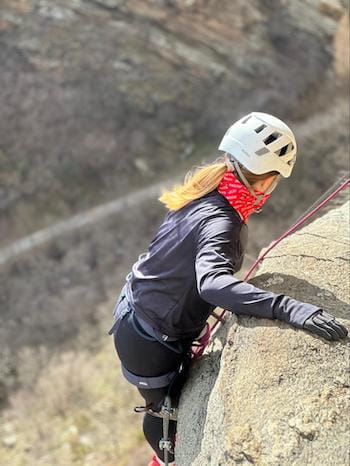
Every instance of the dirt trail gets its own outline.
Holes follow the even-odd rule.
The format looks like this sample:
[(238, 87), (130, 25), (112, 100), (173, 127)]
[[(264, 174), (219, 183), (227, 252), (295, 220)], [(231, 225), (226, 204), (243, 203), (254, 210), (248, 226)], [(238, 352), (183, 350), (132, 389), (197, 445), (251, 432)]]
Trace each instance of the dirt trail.
[(73, 216), (48, 227), (40, 230), (21, 239), (4, 248), (0, 249), (0, 264), (6, 263), (9, 259), (34, 248), (40, 246), (65, 233), (69, 233), (80, 228), (96, 222), (110, 215), (131, 207), (139, 203), (153, 198), (160, 194), (162, 188), (164, 188), (167, 184), (166, 180), (161, 182), (147, 187), (96, 207), (90, 209), (82, 213)]
[[(113, 213), (114, 214), (124, 209), (153, 198), (160, 194), (161, 189), (181, 180), (183, 176), (178, 176), (171, 179), (165, 180), (137, 191), (128, 194), (122, 197), (90, 209), (46, 228), (40, 230), (21, 239), (4, 248), (0, 249), (0, 265), (6, 263), (9, 259), (46, 243), (62, 234), (71, 232), (102, 219)], [(348, 119), (348, 111), (346, 102), (342, 99), (337, 99), (332, 107), (329, 108), (327, 112), (320, 112), (301, 122), (293, 126), (298, 140), (304, 140), (310, 138), (316, 137), (317, 133), (321, 133), (330, 126), (335, 126), (343, 124), (345, 114)]]

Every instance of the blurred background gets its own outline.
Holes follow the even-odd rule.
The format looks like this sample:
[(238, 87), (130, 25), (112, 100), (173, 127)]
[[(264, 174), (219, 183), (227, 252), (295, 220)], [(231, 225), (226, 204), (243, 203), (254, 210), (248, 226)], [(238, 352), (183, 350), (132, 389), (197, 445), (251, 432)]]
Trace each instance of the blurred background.
[(269, 112), (285, 120), (297, 134), (299, 157), (292, 178), (281, 183), (261, 214), (251, 217), (247, 263), (281, 233), (349, 169), (349, 3), (345, 0), (22, 0), (0, 0), (0, 103), (0, 465), (146, 465), (151, 452), (142, 439), (141, 416), (131, 412), (134, 405), (143, 403), (136, 390), (122, 378), (111, 338), (107, 336), (113, 304), (133, 263), (146, 249), (166, 211), (157, 199), (163, 187), (182, 179), (190, 168), (221, 155), (216, 149), (226, 129), (238, 118), (251, 111)]

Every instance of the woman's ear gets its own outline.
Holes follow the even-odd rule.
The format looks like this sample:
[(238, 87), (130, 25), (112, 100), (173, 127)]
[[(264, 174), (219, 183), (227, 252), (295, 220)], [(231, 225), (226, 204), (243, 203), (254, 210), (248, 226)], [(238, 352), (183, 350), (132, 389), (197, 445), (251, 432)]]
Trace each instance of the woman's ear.
[(271, 176), (263, 180), (260, 180), (255, 183), (254, 184), (254, 189), (255, 189), (264, 193), (265, 193), (275, 180), (276, 179), (276, 175), (271, 175)]

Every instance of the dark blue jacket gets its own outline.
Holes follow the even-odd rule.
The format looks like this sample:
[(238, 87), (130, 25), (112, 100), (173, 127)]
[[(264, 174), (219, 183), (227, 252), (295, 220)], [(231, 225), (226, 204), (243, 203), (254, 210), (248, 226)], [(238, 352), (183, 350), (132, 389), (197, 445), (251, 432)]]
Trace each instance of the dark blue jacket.
[(212, 311), (218, 306), (236, 313), (281, 320), (300, 328), (308, 317), (320, 308), (313, 305), (301, 302), (287, 296), (262, 290), (233, 276), (241, 267), (247, 240), (247, 227), (226, 199), (216, 189), (176, 211), (168, 211), (149, 247), (148, 252), (141, 255), (138, 261), (133, 265), (128, 284), (128, 295), (136, 314), (159, 331), (172, 337), (185, 338), (194, 337), (198, 335)]

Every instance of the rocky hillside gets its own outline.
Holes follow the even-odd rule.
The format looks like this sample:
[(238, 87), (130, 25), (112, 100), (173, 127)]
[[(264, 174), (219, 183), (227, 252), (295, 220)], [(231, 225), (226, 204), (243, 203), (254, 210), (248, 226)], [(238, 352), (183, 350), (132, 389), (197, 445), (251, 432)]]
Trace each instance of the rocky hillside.
[[(253, 464), (264, 466), (299, 464), (337, 466), (348, 464), (349, 452), (349, 338), (340, 342), (329, 342), (311, 334), (275, 320), (260, 319), (229, 314), (203, 359), (194, 365), (191, 377), (181, 397), (176, 454), (178, 466)], [(349, 201), (342, 206), (334, 209), (285, 240), (270, 254), (252, 282), (262, 288), (291, 295), (303, 301), (311, 302), (329, 311), (350, 330), (349, 258)]]
[[(0, 131), (0, 244), (5, 244), (73, 213), (119, 196), (128, 191), (180, 170), (207, 155), (208, 149), (214, 149), (227, 126), (240, 115), (253, 109), (275, 113), (291, 123), (327, 109), (344, 87), (347, 75), (348, 0), (256, 0), (252, 1), (208, 0), (56, 0), (2, 0), (0, 12), (0, 55), (2, 66), (0, 77), (0, 100), (2, 112)], [(337, 130), (329, 144), (338, 145)], [(313, 140), (316, 150), (322, 150), (323, 144)], [(331, 167), (329, 177), (338, 172)]]

